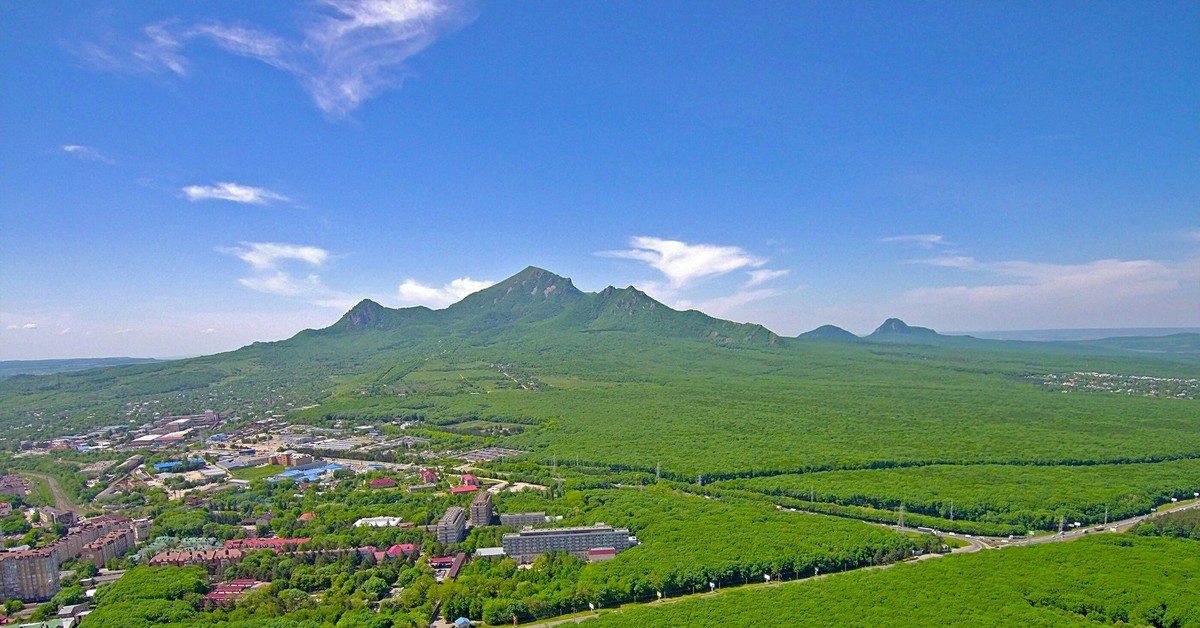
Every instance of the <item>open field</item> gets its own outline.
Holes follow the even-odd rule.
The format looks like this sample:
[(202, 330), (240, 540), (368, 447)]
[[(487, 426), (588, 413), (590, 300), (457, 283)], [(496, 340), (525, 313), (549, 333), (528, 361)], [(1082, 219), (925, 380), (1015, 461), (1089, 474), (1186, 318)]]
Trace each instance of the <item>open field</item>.
[(234, 479), (247, 480), (251, 481), (269, 477), (278, 474), (284, 470), (283, 465), (262, 465), (264, 466), (242, 468), (230, 471), (230, 476)]

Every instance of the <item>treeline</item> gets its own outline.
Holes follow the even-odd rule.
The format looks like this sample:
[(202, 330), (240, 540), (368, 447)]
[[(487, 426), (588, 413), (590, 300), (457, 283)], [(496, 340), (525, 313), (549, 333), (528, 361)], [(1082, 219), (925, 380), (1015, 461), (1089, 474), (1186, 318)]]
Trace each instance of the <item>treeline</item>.
[[(1011, 528), (1013, 533), (1057, 529), (1060, 519), (1090, 523), (1120, 520), (1145, 513), (1175, 497), (1189, 497), (1200, 488), (1200, 460), (1186, 459), (1160, 463), (1074, 466), (936, 465), (894, 469), (824, 472), (733, 480), (715, 485), (810, 501), (894, 511), (903, 506), (910, 515), (923, 515), (941, 520), (969, 521)], [(956, 529), (944, 524), (942, 529)]]
[(1105, 535), (1069, 542), (962, 555), (884, 570), (840, 575), (797, 586), (785, 584), (735, 592), (651, 608), (636, 608), (584, 623), (595, 628), (673, 628), (677, 626), (717, 626), (808, 625), (859, 627), (892, 626), (970, 625), (1000, 627), (1100, 625), (1116, 624), (1179, 628), (1200, 627), (1200, 590), (1195, 587), (1195, 574), (1200, 572), (1200, 552), (1196, 541)]
[(1191, 509), (1157, 516), (1145, 520), (1139, 523), (1131, 529), (1132, 533), (1144, 536), (1158, 536), (1184, 538), (1200, 541), (1200, 509)]

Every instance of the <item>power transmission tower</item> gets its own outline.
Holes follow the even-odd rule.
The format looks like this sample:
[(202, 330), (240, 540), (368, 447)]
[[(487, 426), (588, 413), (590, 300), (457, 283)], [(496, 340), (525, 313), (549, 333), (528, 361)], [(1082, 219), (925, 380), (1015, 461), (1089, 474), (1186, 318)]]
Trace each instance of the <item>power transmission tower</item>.
[(898, 523), (901, 528), (905, 527), (905, 508), (903, 503), (901, 503), (898, 509)]
[(656, 482), (661, 480), (661, 462), (658, 462), (656, 466)]

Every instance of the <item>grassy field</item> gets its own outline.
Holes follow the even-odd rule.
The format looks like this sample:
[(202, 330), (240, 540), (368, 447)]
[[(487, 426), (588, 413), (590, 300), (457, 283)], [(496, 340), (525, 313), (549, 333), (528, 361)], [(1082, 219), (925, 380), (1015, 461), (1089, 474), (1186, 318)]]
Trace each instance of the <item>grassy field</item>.
[(255, 467), (248, 467), (234, 470), (230, 472), (231, 477), (235, 479), (252, 481), (269, 477), (278, 474), (284, 470), (283, 465), (264, 465)]

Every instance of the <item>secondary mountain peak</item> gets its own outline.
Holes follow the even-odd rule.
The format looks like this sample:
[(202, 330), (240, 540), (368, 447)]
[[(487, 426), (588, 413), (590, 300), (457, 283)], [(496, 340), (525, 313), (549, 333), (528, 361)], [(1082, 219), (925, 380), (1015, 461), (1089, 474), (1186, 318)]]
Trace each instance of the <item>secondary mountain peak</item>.
[(897, 318), (889, 318), (872, 333), (871, 337), (894, 335), (920, 335), (924, 336), (937, 335), (935, 331), (931, 329), (923, 327), (909, 326), (903, 321)]
[(386, 308), (376, 302), (369, 299), (364, 299), (357, 304), (343, 315), (342, 320), (356, 327), (363, 328), (376, 327), (381, 323), (385, 315)]
[(799, 335), (798, 339), (811, 340), (848, 341), (856, 341), (861, 340), (858, 336), (842, 328), (832, 325), (823, 325), (817, 328)]

